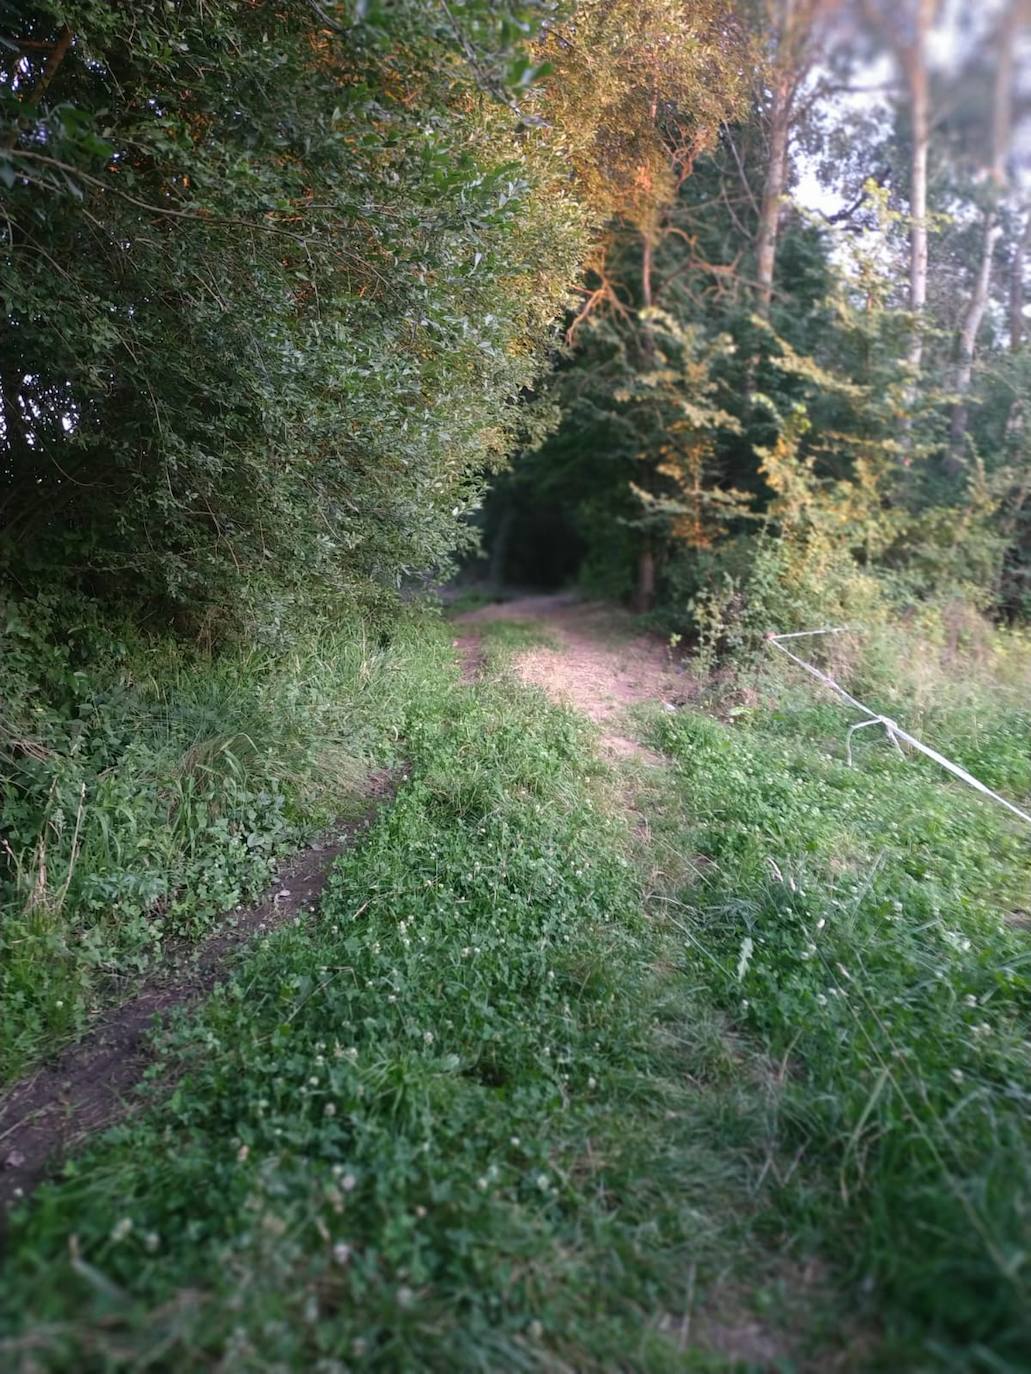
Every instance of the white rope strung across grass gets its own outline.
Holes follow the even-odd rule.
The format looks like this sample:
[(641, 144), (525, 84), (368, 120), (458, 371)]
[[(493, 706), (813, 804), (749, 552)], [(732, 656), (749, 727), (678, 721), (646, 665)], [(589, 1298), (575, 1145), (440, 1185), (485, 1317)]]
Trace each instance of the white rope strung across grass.
[(916, 749), (983, 795), (995, 801), (1031, 826), (1031, 815), (994, 791), (960, 766), (907, 732), (892, 719), (873, 711), (841, 687), (831, 676), (786, 648), (782, 641), (819, 635), (845, 633), (845, 627), (830, 627), (815, 630), (777, 635), (770, 632), (767, 637), (768, 642), (809, 674), (829, 688), (838, 696), (868, 718), (850, 727), (847, 738), (847, 762), (852, 767), (852, 736), (857, 730), (874, 725), (884, 725), (888, 739), (902, 755), (900, 740)]

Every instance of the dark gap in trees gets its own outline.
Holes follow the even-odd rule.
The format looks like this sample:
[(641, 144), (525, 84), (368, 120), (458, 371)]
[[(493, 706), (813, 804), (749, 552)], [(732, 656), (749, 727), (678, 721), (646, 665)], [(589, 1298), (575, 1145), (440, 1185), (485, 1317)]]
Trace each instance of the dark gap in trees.
[(585, 541), (576, 526), (573, 510), (548, 494), (542, 494), (533, 487), (502, 480), (492, 489), (485, 506), (483, 521), (484, 555), (477, 570), (493, 584), (523, 587), (545, 591), (556, 590), (569, 585), (577, 580), (586, 549)]

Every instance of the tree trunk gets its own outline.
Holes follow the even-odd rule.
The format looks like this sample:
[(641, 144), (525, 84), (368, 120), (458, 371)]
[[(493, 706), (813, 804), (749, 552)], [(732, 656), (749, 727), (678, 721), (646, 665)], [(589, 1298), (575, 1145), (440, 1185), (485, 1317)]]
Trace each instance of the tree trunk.
[(927, 42), (937, 0), (917, 0), (914, 38), (905, 55), (904, 62), (910, 102), (912, 148), (910, 174), (910, 212), (911, 216), (909, 308), (913, 318), (908, 360), (915, 378), (921, 368), (923, 351), (923, 317), (926, 300), (928, 256), (927, 213), (927, 171), (930, 134), (930, 109), (927, 61)]
[[(1001, 232), (994, 203), (985, 212), (981, 259), (971, 297), (964, 315), (957, 346), (957, 362), (954, 388), (958, 397), (951, 414), (949, 447), (945, 467), (954, 474), (961, 468), (968, 418), (967, 396), (971, 382), (977, 335), (988, 304), (995, 247)], [(1011, 0), (1000, 23), (997, 47), (996, 79), (994, 85), (990, 164), (988, 169), (994, 196), (1001, 192), (1006, 181), (1005, 163), (1010, 141), (1013, 73), (1013, 51), (1016, 38), (1017, 4)]]
[[(637, 613), (644, 613), (652, 609), (654, 604), (655, 584), (655, 555), (652, 535), (646, 535), (638, 556), (638, 573), (633, 605)], [(651, 229), (642, 229), (642, 264), (641, 271), (642, 307), (649, 310), (653, 304), (653, 241)], [(651, 320), (643, 321), (640, 339), (643, 354), (650, 360), (654, 358), (655, 348)], [(658, 477), (651, 459), (642, 464), (641, 485), (645, 491), (654, 492)]]
[(794, 82), (792, 73), (784, 71), (776, 75), (770, 119), (770, 138), (769, 155), (760, 208), (756, 245), (757, 313), (764, 318), (768, 317), (771, 304), (782, 199), (786, 182)]
[(12, 366), (0, 367), (0, 412), (3, 428), (3, 441), (0, 447), (0, 457), (8, 475), (6, 494), (0, 497), (0, 525), (9, 531), (6, 518), (3, 514), (9, 506), (15, 505), (26, 489), (32, 490), (40, 475), (38, 464), (33, 462), (33, 452), (21, 403), (20, 391), (22, 378), (19, 370)]
[(958, 341), (956, 370), (954, 388), (958, 395), (951, 412), (949, 448), (945, 466), (953, 474), (960, 471), (968, 418), (967, 396), (972, 378), (976, 339), (987, 307), (995, 246), (1002, 231), (997, 223), (994, 210), (986, 212), (981, 259), (975, 284), (963, 320)]
[[(68, 25), (63, 25), (55, 42), (49, 53), (41, 75), (20, 99), (26, 111), (33, 110), (46, 93), (71, 46), (74, 34)], [(14, 148), (18, 140), (20, 129), (19, 123), (15, 121), (10, 131), (4, 138), (1, 146), (6, 149)]]
[(634, 606), (637, 613), (645, 613), (653, 608), (655, 598), (656, 562), (654, 544), (650, 538), (645, 541), (640, 550), (638, 558), (638, 575)]
[[(1010, 349), (1012, 353), (1020, 350), (1024, 342), (1024, 277), (1026, 249), (1031, 239), (1031, 211), (1027, 211), (1023, 229), (1015, 242), (1010, 273), (1009, 317)], [(1008, 448), (1012, 448), (1020, 442), (1024, 419), (1024, 406), (1022, 397), (1016, 393), (1010, 402), (1004, 432), (1004, 440)]]
[(1015, 352), (1022, 347), (1024, 335), (1024, 279), (1026, 251), (1031, 238), (1031, 210), (1025, 218), (1023, 231), (1015, 243), (1010, 278), (1009, 325), (1011, 351)]
[(504, 583), (505, 574), (508, 564), (508, 551), (515, 517), (512, 505), (508, 503), (502, 512), (492, 543), (490, 553), (488, 580), (493, 586), (500, 588)]

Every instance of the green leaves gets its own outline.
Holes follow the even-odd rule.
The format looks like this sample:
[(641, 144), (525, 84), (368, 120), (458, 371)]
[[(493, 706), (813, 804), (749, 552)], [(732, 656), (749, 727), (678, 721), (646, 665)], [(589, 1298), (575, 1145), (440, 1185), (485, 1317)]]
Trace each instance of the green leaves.
[[(302, 607), (388, 602), (405, 576), (442, 567), (469, 538), (460, 514), (477, 500), (484, 469), (505, 461), (516, 423), (511, 398), (533, 384), (584, 244), (579, 213), (546, 140), (521, 138), (509, 109), (481, 95), (482, 69), (508, 71), (524, 90), (535, 70), (524, 47), (537, 10), (455, 4), (451, 26), (415, 3), (355, 11), (347, 38), (322, 23), (345, 13), (344, 6), (200, 4), (146, 7), (139, 13), (81, 0), (64, 13), (76, 37), (33, 118), (14, 100), (18, 129), (0, 168), (14, 230), (0, 285), (7, 304), (8, 371), (0, 378), (4, 412), (21, 418), (8, 435), (2, 474), (13, 568), (65, 582), (73, 566), (103, 596), (145, 604), (207, 633), (277, 634)], [(43, 52), (55, 23), (41, 3), (27, 21)]]

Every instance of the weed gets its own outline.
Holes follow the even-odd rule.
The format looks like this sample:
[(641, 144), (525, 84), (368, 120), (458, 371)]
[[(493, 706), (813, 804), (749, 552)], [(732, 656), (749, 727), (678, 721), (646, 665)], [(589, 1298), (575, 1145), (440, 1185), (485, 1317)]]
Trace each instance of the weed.
[[(844, 765), (845, 710), (813, 701), (809, 688), (780, 692), (780, 708), (741, 710), (730, 727), (694, 712), (655, 720), (653, 740), (676, 760), (679, 803), (668, 823), (681, 834), (689, 814), (689, 844), (706, 859), (701, 878), (680, 893), (685, 968), (696, 968), (737, 1024), (787, 1067), (781, 1117), (800, 1155), (835, 1184), (817, 1196), (785, 1185), (781, 1201), (786, 1226), (821, 1236), (823, 1252), (874, 1291), (902, 1367), (1016, 1370), (1031, 1347), (1028, 1224), (1031, 1208), (1031, 1144), (1026, 1028), (1031, 976), (1026, 938), (1006, 922), (1006, 912), (1028, 905), (1027, 833), (1008, 817), (922, 760), (902, 761), (889, 749), (865, 745), (857, 768)], [(1025, 723), (1011, 705), (959, 685), (936, 692), (918, 724), (931, 740), (995, 786), (1025, 793), (1030, 785)], [(886, 659), (856, 663), (854, 677), (882, 708), (905, 720), (901, 705), (889, 701), (907, 671)]]
[(169, 941), (196, 938), (225, 911), (266, 887), (278, 859), (333, 820), (358, 808), (372, 758), (392, 748), (366, 704), (383, 660), (355, 633), (315, 636), (305, 649), (280, 654), (229, 650), (217, 658), (128, 634), (113, 643), (97, 631), (97, 640), (56, 650), (37, 637), (24, 643), (9, 636), (4, 664), (9, 716), (0, 746), (3, 789), (0, 819), (8, 875), (0, 888), (0, 990), (5, 1012), (0, 1029), (0, 1083), (81, 1030), (98, 1008), (116, 998), (161, 956)]
[[(726, 1276), (731, 1252), (752, 1285), (762, 1288), (770, 1258), (751, 1239), (757, 1205), (754, 1187), (770, 1151), (775, 1094), (753, 1090), (762, 1073), (744, 1046), (729, 1055), (716, 1017), (677, 970), (673, 927), (646, 917), (625, 816), (612, 803), (585, 724), (499, 676), (461, 687), (446, 638), (423, 630), (419, 646), (402, 634), (374, 678), (376, 720), (395, 722), (412, 772), (362, 845), (339, 859), (318, 919), (263, 939), (201, 1014), (181, 1023), (165, 1053), (187, 1071), (170, 1099), (108, 1135), (39, 1195), (17, 1227), (2, 1303), (8, 1361), (54, 1370), (153, 1368), (469, 1370), (498, 1369), (724, 1369), (726, 1359), (682, 1348), (693, 1304)], [(766, 1322), (777, 1333), (797, 1318), (799, 1349), (824, 1311), (813, 1301), (805, 1315), (786, 1305)]]

